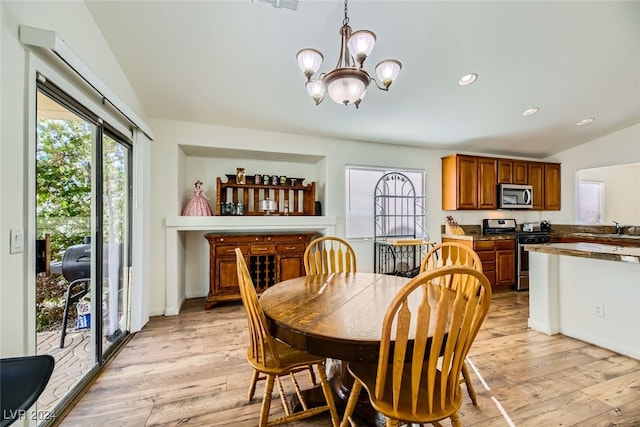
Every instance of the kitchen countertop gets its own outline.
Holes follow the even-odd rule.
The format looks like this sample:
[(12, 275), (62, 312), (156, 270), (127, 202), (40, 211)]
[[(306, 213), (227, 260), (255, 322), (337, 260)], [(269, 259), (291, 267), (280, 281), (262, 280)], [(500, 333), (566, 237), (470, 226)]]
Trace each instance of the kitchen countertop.
[[(550, 233), (552, 239), (570, 238), (588, 242), (590, 241), (615, 245), (617, 243), (630, 243), (640, 247), (640, 227), (633, 226), (625, 228), (626, 233), (621, 235), (615, 234), (615, 227), (611, 226), (602, 226), (559, 224), (553, 224)], [(480, 225), (462, 225), (465, 235), (447, 234), (444, 224), (441, 228), (441, 237), (444, 238), (473, 241), (514, 239), (516, 234), (494, 235), (483, 235)]]
[(635, 263), (640, 264), (640, 248), (616, 246), (615, 245), (592, 243), (547, 243), (545, 244), (528, 244), (524, 246), (524, 249), (531, 252), (537, 252), (558, 255), (563, 255), (588, 258)]
[(442, 234), (441, 238), (445, 238), (462, 240), (477, 241), (487, 241), (504, 240), (515, 239), (515, 234), (491, 235), (473, 234), (458, 235), (452, 234)]

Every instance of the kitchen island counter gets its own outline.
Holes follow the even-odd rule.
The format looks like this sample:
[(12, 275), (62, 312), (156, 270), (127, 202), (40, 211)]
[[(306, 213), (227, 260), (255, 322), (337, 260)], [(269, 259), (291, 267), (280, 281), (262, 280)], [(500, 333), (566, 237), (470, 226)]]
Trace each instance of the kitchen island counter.
[(559, 333), (597, 345), (640, 360), (640, 311), (638, 305), (640, 298), (640, 248), (588, 243), (553, 243), (529, 245), (525, 247), (529, 252), (529, 328), (549, 334)]
[(640, 248), (618, 246), (606, 244), (590, 243), (548, 243), (546, 244), (533, 244), (525, 245), (525, 250), (532, 252), (537, 252), (558, 255), (564, 255), (578, 257), (635, 263), (640, 263)]

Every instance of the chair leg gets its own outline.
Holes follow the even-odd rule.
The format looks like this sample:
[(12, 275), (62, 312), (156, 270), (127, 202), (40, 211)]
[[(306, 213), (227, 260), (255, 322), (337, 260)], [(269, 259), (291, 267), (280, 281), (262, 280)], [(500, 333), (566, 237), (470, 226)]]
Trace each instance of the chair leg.
[[(328, 381), (326, 374), (325, 363), (323, 362), (318, 365), (318, 372), (320, 377), (322, 389), (330, 412), (332, 424), (333, 427), (339, 427), (340, 420), (336, 409), (335, 402), (333, 396), (333, 391)], [(312, 366), (311, 369), (312, 372)]]
[[(281, 381), (280, 376), (276, 376), (275, 379), (276, 384), (279, 394), (280, 399), (286, 416), (290, 415), (291, 414), (291, 410), (287, 401), (287, 396), (286, 396), (284, 388)], [(306, 410), (306, 403), (302, 404), (305, 410)]]
[(265, 388), (261, 410), (260, 418), (259, 427), (266, 427), (269, 414), (272, 395), (273, 388), (275, 379), (275, 375), (268, 375), (266, 379), (266, 383)]
[(362, 388), (362, 384), (356, 379), (353, 384), (344, 414), (340, 427), (347, 427), (351, 421), (349, 419), (353, 413), (359, 397)]
[(248, 400), (250, 401), (252, 400), (255, 393), (257, 380), (258, 382), (259, 373), (258, 371), (254, 369), (248, 393)]
[(463, 425), (460, 419), (458, 412), (453, 413), (450, 418), (451, 420), (452, 427), (463, 427)]
[(462, 374), (467, 390), (468, 394), (471, 399), (473, 404), (477, 406), (477, 397), (473, 386), (472, 383), (469, 371), (467, 367), (466, 360), (462, 365)]

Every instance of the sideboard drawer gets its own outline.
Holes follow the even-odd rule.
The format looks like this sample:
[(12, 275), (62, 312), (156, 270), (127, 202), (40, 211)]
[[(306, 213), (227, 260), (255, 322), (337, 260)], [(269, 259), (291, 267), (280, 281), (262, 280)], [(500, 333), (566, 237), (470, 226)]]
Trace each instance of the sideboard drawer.
[(303, 253), (306, 248), (306, 242), (293, 242), (291, 243), (279, 243), (277, 246), (277, 251), (279, 254), (290, 253)]
[(253, 255), (262, 255), (275, 254), (276, 252), (276, 245), (274, 244), (252, 244), (250, 248), (250, 254)]
[(249, 245), (245, 244), (243, 245), (224, 245), (216, 246), (215, 251), (215, 256), (235, 256), (235, 248), (239, 247), (244, 255), (249, 254)]
[(305, 242), (306, 240), (306, 236), (301, 234), (302, 235), (275, 235), (269, 236), (266, 238), (268, 241), (281, 242), (289, 242), (294, 241)]
[(240, 243), (262, 242), (264, 240), (264, 236), (258, 235), (226, 235), (220, 236), (214, 238), (215, 243), (231, 244)]

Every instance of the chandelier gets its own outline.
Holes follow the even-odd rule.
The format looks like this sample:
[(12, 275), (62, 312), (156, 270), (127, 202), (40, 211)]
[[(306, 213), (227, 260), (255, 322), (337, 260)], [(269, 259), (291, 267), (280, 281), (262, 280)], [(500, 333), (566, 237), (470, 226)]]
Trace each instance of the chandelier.
[[(377, 39), (373, 31), (361, 30), (353, 32), (349, 24), (347, 0), (345, 0), (343, 25), (340, 30), (341, 38), (340, 54), (336, 68), (315, 78), (313, 77), (320, 67), (324, 58), (320, 51), (310, 48), (300, 50), (296, 56), (298, 64), (307, 79), (305, 86), (309, 94), (317, 105), (324, 99), (325, 92), (328, 92), (330, 98), (337, 103), (347, 105), (354, 103), (357, 109), (364, 96), (372, 80), (379, 90), (387, 91), (400, 72), (401, 65), (399, 61), (391, 59), (384, 60), (377, 64), (375, 69), (378, 80), (370, 76), (363, 68), (364, 62), (371, 52)], [(382, 87), (378, 81), (382, 82)]]

